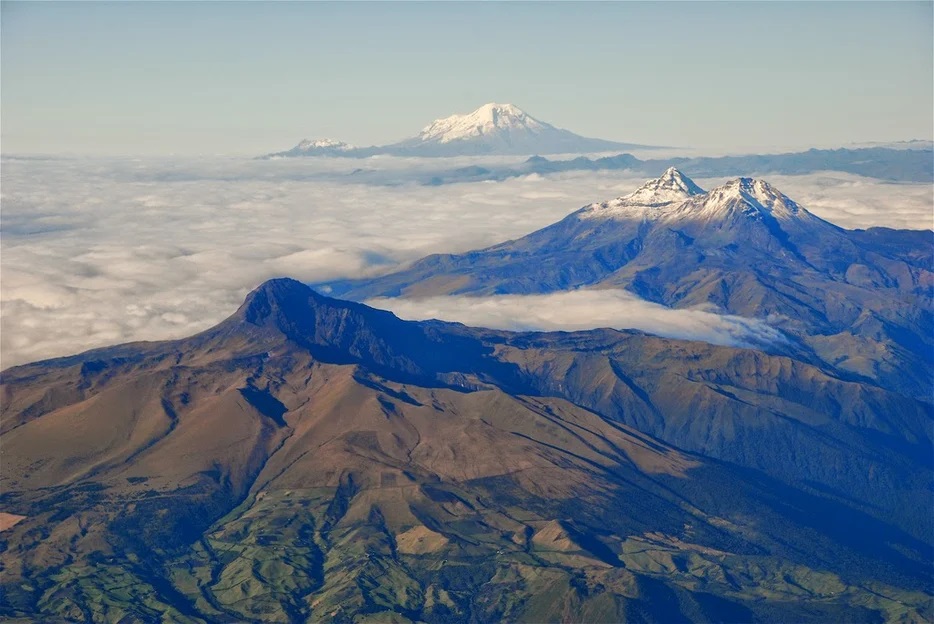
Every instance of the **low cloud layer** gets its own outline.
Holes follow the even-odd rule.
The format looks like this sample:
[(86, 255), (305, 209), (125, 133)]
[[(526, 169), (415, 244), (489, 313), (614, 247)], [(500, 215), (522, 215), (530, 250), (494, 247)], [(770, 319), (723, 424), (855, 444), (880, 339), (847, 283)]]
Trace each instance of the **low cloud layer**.
[[(209, 327), (231, 313), (249, 290), (270, 277), (289, 276), (308, 282), (363, 276), (386, 271), (430, 253), (466, 251), (520, 236), (551, 223), (584, 204), (625, 194), (645, 181), (622, 172), (583, 172), (437, 187), (402, 184), (393, 186), (351, 183), (350, 166), (390, 171), (394, 177), (432, 165), (410, 159), (353, 161), (304, 160), (267, 162), (211, 158), (200, 160), (148, 160), (5, 159), (3, 163), (0, 276), (0, 367), (121, 342), (182, 337)], [(932, 203), (930, 186), (879, 184), (855, 176), (770, 177), (781, 190), (818, 214), (848, 228), (875, 225), (929, 227)], [(581, 308), (579, 328), (608, 325)], [(705, 189), (717, 181), (697, 180)]]
[(753, 347), (786, 342), (784, 335), (763, 321), (697, 309), (673, 309), (641, 299), (623, 290), (576, 290), (540, 295), (502, 295), (485, 297), (445, 296), (414, 299), (394, 298), (378, 298), (365, 302), (373, 307), (390, 310), (403, 319), (412, 320), (436, 319), (459, 322), (472, 326), (518, 331), (574, 331), (603, 327), (617, 329), (634, 329), (665, 337), (706, 342), (724, 346)]
[(934, 187), (928, 184), (910, 184), (880, 181), (844, 173), (825, 172), (803, 176), (768, 176), (770, 183), (813, 213), (840, 226), (851, 229), (879, 226), (910, 229), (934, 229)]
[(113, 161), (56, 159), (39, 161), (9, 160), (3, 161), (2, 260), (0, 264), (0, 363), (3, 367), (127, 341), (179, 338), (211, 326), (234, 311), (248, 291), (269, 277), (288, 276), (307, 282), (369, 275), (439, 251), (464, 251), (515, 237), (553, 222), (584, 203), (624, 192), (639, 182), (618, 176), (570, 176), (545, 180), (538, 178), (440, 188), (349, 184), (332, 181), (325, 175), (337, 164), (326, 161), (274, 162), (228, 160), (184, 161)]
[[(934, 229), (934, 189), (931, 185), (882, 181), (851, 174), (836, 172), (826, 172), (804, 175), (761, 175), (751, 172), (750, 176), (767, 180), (770, 184), (817, 216), (847, 229), (862, 229), (879, 226), (909, 229)], [(732, 178), (705, 178), (701, 186), (706, 189), (714, 188)]]

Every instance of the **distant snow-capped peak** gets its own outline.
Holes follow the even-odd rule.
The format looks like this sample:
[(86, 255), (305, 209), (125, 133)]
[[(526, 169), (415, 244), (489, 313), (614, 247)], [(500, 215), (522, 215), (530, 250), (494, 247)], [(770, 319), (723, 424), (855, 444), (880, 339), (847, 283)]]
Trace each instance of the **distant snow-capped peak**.
[(296, 147), (296, 149), (301, 150), (326, 149), (331, 149), (346, 150), (351, 148), (351, 146), (344, 142), (328, 138), (321, 139), (303, 139)]
[(535, 134), (553, 127), (532, 117), (517, 107), (511, 104), (488, 103), (468, 114), (451, 116), (433, 121), (420, 132), (418, 139), (424, 142), (449, 143), (449, 142), (477, 138), (501, 132), (521, 132)]
[(648, 181), (634, 192), (622, 197), (588, 206), (581, 210), (581, 216), (588, 218), (640, 217), (647, 218), (660, 215), (663, 209), (677, 206), (695, 196), (704, 194), (704, 190), (676, 168), (670, 166), (659, 178)]

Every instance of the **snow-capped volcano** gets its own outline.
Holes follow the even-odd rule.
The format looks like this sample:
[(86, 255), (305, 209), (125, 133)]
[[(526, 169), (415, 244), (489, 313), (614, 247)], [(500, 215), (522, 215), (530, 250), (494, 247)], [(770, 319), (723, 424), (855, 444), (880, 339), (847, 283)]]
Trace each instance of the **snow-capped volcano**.
[(625, 220), (630, 219), (680, 221), (717, 224), (722, 223), (741, 217), (746, 220), (774, 219), (780, 221), (803, 220), (823, 222), (766, 182), (750, 178), (738, 178), (727, 182), (709, 191), (704, 190), (676, 168), (670, 167), (659, 178), (650, 180), (630, 194), (610, 200), (587, 205), (572, 215), (581, 219), (604, 219)]
[(388, 151), (405, 155), (438, 156), (493, 154), (532, 154), (593, 152), (609, 150), (628, 149), (642, 146), (583, 137), (535, 118), (513, 104), (488, 103), (467, 114), (457, 114), (436, 120), (422, 129), (417, 136), (386, 147)]
[(353, 156), (360, 150), (344, 142), (328, 138), (321, 138), (319, 139), (304, 139), (289, 150), (265, 155), (259, 158), (266, 159), (276, 159), (286, 157), (310, 157), (314, 156), (337, 157)]
[[(850, 231), (818, 218), (764, 181), (744, 177), (728, 181), (706, 193), (674, 168), (624, 197), (587, 206), (550, 225), (517, 239), (465, 253), (428, 256), (398, 271), (373, 278), (327, 284), (332, 294), (362, 300), (378, 297), (488, 296), (541, 294), (579, 289), (625, 289), (653, 302), (682, 309), (711, 308), (735, 315), (773, 320), (811, 356), (850, 374), (876, 375), (899, 387), (930, 390), (929, 376), (919, 377), (913, 372), (929, 360), (932, 316), (921, 317), (934, 275), (930, 269), (930, 232), (878, 228)], [(857, 355), (841, 359), (841, 344)]]
[(456, 114), (445, 118), (436, 120), (424, 128), (417, 137), (420, 141), (444, 143), (473, 139), (499, 133), (519, 132), (536, 134), (553, 127), (534, 118), (512, 104), (489, 103), (466, 115)]
[(260, 158), (316, 156), (334, 156), (363, 158), (378, 155), (433, 157), (440, 156), (527, 155), (570, 153), (587, 153), (644, 148), (648, 146), (583, 137), (535, 118), (513, 104), (488, 103), (467, 114), (457, 114), (435, 120), (411, 138), (389, 145), (366, 147), (353, 147), (332, 139), (304, 140), (290, 150), (266, 155)]

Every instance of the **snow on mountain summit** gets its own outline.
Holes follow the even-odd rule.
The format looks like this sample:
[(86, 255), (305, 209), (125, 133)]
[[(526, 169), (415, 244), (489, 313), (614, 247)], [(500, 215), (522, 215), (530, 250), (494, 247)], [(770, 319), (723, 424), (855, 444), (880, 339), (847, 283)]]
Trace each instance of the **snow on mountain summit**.
[(519, 108), (511, 104), (487, 103), (469, 114), (457, 114), (434, 121), (423, 129), (418, 136), (419, 141), (443, 143), (478, 138), (497, 133), (521, 133), (536, 134), (548, 129), (555, 129), (551, 125), (540, 121), (532, 117)]
[(387, 155), (407, 157), (437, 157), (501, 155), (579, 154), (614, 151), (644, 147), (639, 145), (586, 137), (554, 126), (533, 117), (515, 105), (490, 102), (467, 114), (457, 114), (435, 120), (415, 135), (392, 144), (366, 147), (354, 147), (332, 139), (304, 140), (290, 150), (265, 155), (261, 158), (321, 156), (365, 158), (376, 155)]
[(604, 202), (593, 204), (582, 209), (581, 216), (589, 218), (638, 217), (648, 218), (662, 214), (659, 209), (677, 206), (694, 196), (703, 194), (706, 192), (689, 178), (674, 167), (669, 167), (659, 178), (648, 181), (635, 191), (628, 195)]
[(659, 178), (648, 181), (632, 193), (612, 200), (591, 204), (574, 213), (579, 219), (602, 219), (705, 223), (720, 224), (729, 222), (769, 220), (806, 222), (812, 225), (823, 222), (765, 181), (746, 177), (731, 180), (709, 191), (705, 191), (674, 167), (670, 167)]
[(384, 148), (392, 153), (409, 156), (456, 156), (498, 154), (525, 154), (581, 153), (628, 149), (636, 145), (584, 137), (552, 125), (533, 117), (515, 105), (491, 102), (467, 114), (458, 114), (435, 120), (415, 136)]
[(321, 139), (303, 139), (294, 149), (305, 151), (317, 149), (327, 149), (346, 150), (351, 148), (351, 146), (344, 142), (328, 138)]
[(779, 220), (787, 220), (799, 217), (811, 217), (810, 213), (765, 181), (744, 177), (731, 180), (709, 191), (705, 196), (696, 198), (692, 201), (684, 204), (678, 211), (679, 217), (705, 221), (720, 220), (734, 214), (741, 214), (749, 218), (759, 218), (763, 215), (769, 215)]
[(651, 180), (625, 198), (629, 203), (651, 206), (656, 206), (682, 202), (692, 196), (701, 194), (705, 191), (674, 167), (669, 167), (659, 178)]

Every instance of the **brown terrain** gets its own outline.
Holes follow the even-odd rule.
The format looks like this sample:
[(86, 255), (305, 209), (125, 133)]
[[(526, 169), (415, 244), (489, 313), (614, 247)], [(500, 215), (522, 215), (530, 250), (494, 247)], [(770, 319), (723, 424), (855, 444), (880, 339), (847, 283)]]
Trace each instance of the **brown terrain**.
[(408, 322), (359, 304), (324, 297), (298, 282), (282, 279), (259, 286), (232, 317), (206, 332), (180, 341), (123, 345), (3, 371), (1, 434), (3, 438), (2, 515), (18, 519), (2, 532), (0, 616), (51, 621), (291, 622), (308, 621), (923, 621), (931, 616), (931, 404), (781, 353), (723, 347), (610, 330), (548, 334), (511, 334), (437, 322)]

